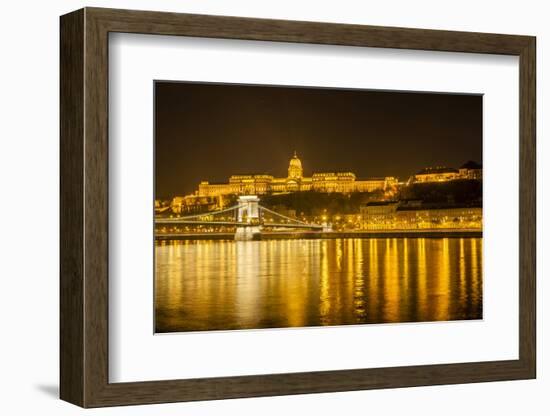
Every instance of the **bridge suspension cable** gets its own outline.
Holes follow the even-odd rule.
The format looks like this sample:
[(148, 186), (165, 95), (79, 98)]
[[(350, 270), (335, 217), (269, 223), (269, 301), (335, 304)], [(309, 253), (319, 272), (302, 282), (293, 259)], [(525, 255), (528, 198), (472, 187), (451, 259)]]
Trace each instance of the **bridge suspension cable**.
[(176, 218), (182, 220), (187, 220), (197, 218), (201, 218), (209, 216), (216, 215), (241, 208), (244, 205), (240, 204), (239, 205), (235, 205), (231, 207), (222, 210), (200, 214), (193, 215), (181, 217)]
[[(160, 218), (156, 219), (156, 223), (170, 223), (193, 224), (207, 225), (209, 224), (234, 225), (245, 224), (245, 222), (236, 220), (232, 221), (215, 221), (207, 218), (243, 208), (249, 208), (247, 204), (238, 204), (218, 211), (173, 218)], [(265, 226), (274, 227), (307, 228), (321, 228), (324, 226), (317, 224), (304, 222), (284, 215), (257, 204), (257, 213), (261, 213), (262, 218), (267, 212), (277, 219), (282, 219), (286, 221), (286, 223), (280, 222), (281, 223), (273, 222), (270, 223), (260, 220), (260, 224), (265, 224)], [(260, 219), (256, 214), (255, 218)], [(248, 211), (246, 214), (251, 215)]]
[(265, 211), (277, 217), (285, 219), (297, 224), (307, 226), (318, 225), (316, 224), (312, 224), (308, 223), (292, 218), (288, 217), (284, 215), (271, 210), (260, 205), (259, 208), (260, 210)]

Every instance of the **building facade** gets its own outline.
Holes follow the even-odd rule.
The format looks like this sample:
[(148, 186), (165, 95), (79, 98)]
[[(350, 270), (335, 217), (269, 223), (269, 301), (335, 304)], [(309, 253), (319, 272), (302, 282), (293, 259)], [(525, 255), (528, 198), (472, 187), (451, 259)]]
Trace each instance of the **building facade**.
[(426, 229), (462, 229), (481, 230), (483, 217), (482, 207), (457, 207), (430, 209), (400, 207), (398, 203), (389, 201), (390, 202), (369, 203), (361, 207), (362, 228), (368, 230), (403, 230)]
[(294, 156), (290, 159), (287, 177), (279, 178), (267, 174), (233, 175), (224, 183), (211, 183), (207, 181), (200, 182), (196, 195), (209, 197), (232, 194), (241, 195), (261, 195), (271, 193), (284, 193), (302, 191), (335, 192), (342, 193), (384, 191), (390, 190), (399, 183), (395, 177), (373, 178), (359, 180), (353, 172), (321, 172), (313, 173), (311, 177), (304, 176), (302, 164), (295, 152)]
[(431, 167), (422, 169), (414, 175), (414, 182), (419, 182), (423, 183), (428, 182), (444, 182), (459, 179), (467, 179), (482, 180), (482, 166), (474, 161), (469, 161), (458, 169), (445, 167)]
[(457, 169), (444, 167), (432, 167), (428, 168), (425, 168), (414, 175), (415, 182), (443, 182), (458, 179), (460, 178), (459, 172)]
[(468, 179), (472, 179), (481, 180), (482, 178), (482, 166), (477, 163), (472, 161), (468, 161), (463, 165), (459, 169), (459, 173), (462, 178)]

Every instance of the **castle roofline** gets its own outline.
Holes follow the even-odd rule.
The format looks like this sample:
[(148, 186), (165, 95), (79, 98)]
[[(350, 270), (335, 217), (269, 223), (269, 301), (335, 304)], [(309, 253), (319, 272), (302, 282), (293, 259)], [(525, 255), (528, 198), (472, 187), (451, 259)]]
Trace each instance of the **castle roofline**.
[(458, 173), (458, 170), (454, 168), (444, 167), (438, 166), (440, 167), (430, 167), (422, 169), (415, 174), (418, 175), (426, 175), (430, 174), (447, 173)]

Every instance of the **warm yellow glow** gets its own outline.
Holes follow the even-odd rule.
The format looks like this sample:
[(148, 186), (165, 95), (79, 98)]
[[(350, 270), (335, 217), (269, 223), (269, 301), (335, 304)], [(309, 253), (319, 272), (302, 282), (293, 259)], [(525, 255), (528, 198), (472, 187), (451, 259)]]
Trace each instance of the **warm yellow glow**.
[(482, 295), (482, 238), (369, 238), (313, 239), (296, 239), (240, 242), (204, 240), (160, 241), (155, 246), (155, 306), (158, 313), (156, 319), (165, 326), (182, 330), (229, 329), (368, 323), (419, 321), (480, 318)]
[(448, 320), (450, 301), (449, 295), (448, 297), (451, 275), (450, 267), (449, 244), (449, 238), (444, 238), (441, 250), (439, 251), (435, 261), (436, 261), (435, 270), (439, 271), (436, 277), (437, 285), (437, 294), (435, 307), (436, 309), (435, 320)]
[(426, 252), (426, 238), (421, 238), (416, 240), (418, 247), (418, 260), (417, 264), (418, 284), (418, 310), (419, 308), (418, 319), (421, 321), (426, 320), (428, 316), (429, 311), (427, 310), (428, 300), (428, 295), (427, 288), (428, 284), (427, 280), (428, 278), (428, 274)]
[(330, 287), (330, 274), (329, 265), (328, 250), (327, 246), (330, 242), (324, 239), (321, 243), (321, 257), (320, 262), (321, 266), (320, 285), (319, 310), (320, 319), (322, 323), (326, 325), (330, 322), (328, 318), (330, 315), (331, 310)]
[[(251, 194), (262, 195), (268, 193), (279, 192), (313, 191), (346, 193), (355, 192), (371, 192), (377, 190), (389, 191), (390, 195), (397, 184), (397, 179), (393, 177), (373, 178), (358, 181), (354, 172), (317, 172), (305, 177), (301, 161), (295, 153), (289, 162), (287, 177), (278, 178), (268, 174), (231, 175), (226, 183), (218, 183), (214, 184), (204, 180), (200, 182), (196, 192), (188, 198), (189, 202), (198, 197), (218, 197), (233, 194)], [(185, 200), (179, 200), (174, 204), (180, 206), (185, 204)]]

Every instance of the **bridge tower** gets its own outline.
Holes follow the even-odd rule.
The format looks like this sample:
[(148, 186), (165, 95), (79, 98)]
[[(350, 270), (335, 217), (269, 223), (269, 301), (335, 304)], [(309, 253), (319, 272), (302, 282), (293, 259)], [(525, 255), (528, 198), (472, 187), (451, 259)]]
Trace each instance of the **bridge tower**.
[(237, 226), (235, 236), (235, 240), (239, 241), (243, 241), (259, 239), (261, 230), (260, 220), (259, 199), (257, 195), (246, 195), (244, 196), (240, 196), (238, 202), (239, 206), (237, 212)]

